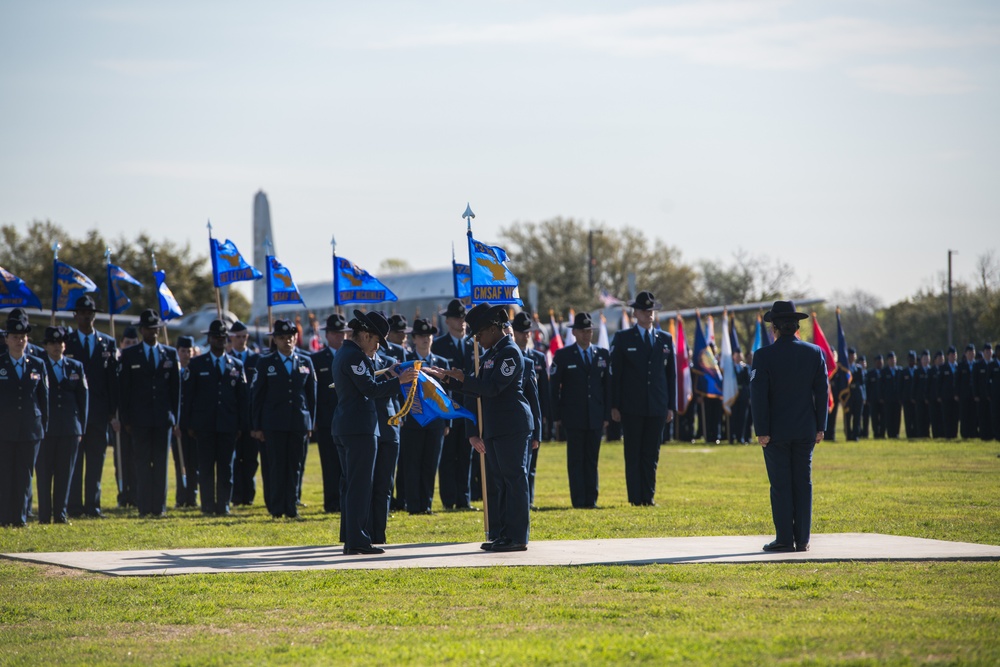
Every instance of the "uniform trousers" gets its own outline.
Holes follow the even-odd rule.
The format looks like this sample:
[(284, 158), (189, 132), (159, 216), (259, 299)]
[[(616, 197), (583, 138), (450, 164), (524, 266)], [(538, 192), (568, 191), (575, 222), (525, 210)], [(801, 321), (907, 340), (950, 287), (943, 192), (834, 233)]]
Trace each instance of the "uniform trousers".
[(508, 539), (514, 544), (527, 544), (530, 530), (530, 502), (527, 475), (530, 445), (530, 432), (503, 436), (485, 439), (486, 456), (489, 527), (488, 539), (492, 541)]
[(898, 438), (900, 434), (901, 418), (901, 405), (899, 401), (893, 400), (883, 401), (884, 419), (883, 423), (886, 437), (892, 439)]
[(136, 500), (140, 517), (150, 514), (158, 515), (166, 512), (167, 490), (167, 464), (171, 427), (150, 428), (133, 426), (131, 432), (134, 451), (136, 490)]
[(108, 447), (108, 423), (94, 425), (88, 428), (77, 445), (78, 449), (74, 458), (76, 462), (72, 470), (67, 508), (70, 516), (79, 516), (83, 514), (94, 514), (101, 506), (101, 479)]
[(840, 408), (839, 400), (835, 398), (834, 401), (833, 406), (828, 415), (827, 423), (827, 427), (824, 438), (832, 443), (836, 440), (836, 433), (837, 413)]
[(596, 506), (599, 485), (598, 468), (602, 429), (584, 429), (566, 428), (567, 440), (566, 448), (568, 477), (572, 505), (576, 508), (591, 508)]
[(652, 505), (655, 493), (656, 477), (660, 448), (665, 421), (665, 416), (648, 416), (628, 414), (621, 414), (627, 493), (629, 502), (633, 505)]
[(884, 438), (886, 433), (885, 422), (885, 401), (875, 401), (871, 406), (871, 417), (872, 437), (876, 439), (880, 439)]
[(445, 508), (468, 507), (472, 499), (470, 493), (472, 458), (472, 448), (468, 441), (466, 420), (457, 419), (452, 422), (451, 430), (444, 440), (439, 466), (439, 493), (441, 501)]
[(35, 439), (25, 441), (8, 441), (0, 442), (0, 526), (25, 526), (27, 519), (27, 502), (31, 488), (32, 472), (41, 442)]
[(540, 448), (531, 448), (529, 440), (528, 484), (529, 488), (529, 503), (531, 508), (535, 507), (535, 503), (534, 496), (537, 465)]
[(236, 445), (236, 453), (234, 461), (233, 504), (238, 505), (252, 505), (256, 495), (256, 485), (255, 478), (258, 468), (258, 453), (260, 449), (258, 442), (251, 437), (248, 432), (244, 432), (238, 439)]
[(71, 477), (80, 445), (81, 436), (75, 435), (47, 436), (41, 441), (35, 465), (38, 494), (38, 518), (40, 523), (48, 523), (54, 519), (58, 522), (64, 522), (67, 518), (67, 503), (69, 498)]
[(992, 440), (997, 435), (993, 429), (992, 410), (991, 399), (981, 397), (978, 402), (979, 424), (979, 437), (983, 440)]
[(197, 502), (199, 459), (197, 449), (197, 441), (193, 438), (183, 436), (179, 439), (174, 435), (171, 439), (171, 447), (175, 470), (175, 507), (197, 507)]
[(198, 431), (195, 438), (187, 438), (184, 443), (197, 440), (198, 470), (198, 481), (201, 492), (201, 507), (203, 513), (225, 514), (229, 511), (233, 488), (233, 467), (235, 455), (236, 439), (236, 432)]
[(730, 443), (745, 443), (749, 440), (749, 435), (747, 427), (747, 415), (749, 411), (749, 400), (745, 395), (748, 391), (741, 391), (739, 395), (732, 405), (730, 420), (730, 427), (728, 437)]
[(857, 441), (861, 435), (862, 416), (864, 405), (863, 401), (859, 399), (849, 399), (848, 407), (845, 411), (844, 416), (844, 421), (845, 437), (847, 441)]
[(945, 434), (942, 402), (938, 399), (931, 399), (929, 402), (930, 418), (931, 434), (933, 438), (938, 439), (946, 437)]
[(930, 414), (931, 406), (927, 401), (917, 401), (915, 408), (916, 437), (923, 438), (928, 438), (930, 434), (931, 412)]
[(290, 518), (297, 518), (297, 490), (302, 471), (303, 448), (307, 440), (307, 434), (303, 431), (264, 431), (264, 445), (269, 472), (264, 484), (265, 502), (271, 514), (276, 518), (283, 515)]
[(869, 435), (869, 428), (871, 409), (869, 402), (865, 402), (862, 409), (862, 418), (861, 429), (859, 437), (863, 439), (867, 439)]
[(429, 427), (413, 428), (405, 427), (400, 430), (400, 458), (406, 479), (405, 488), (405, 506), (407, 511), (414, 514), (431, 511), (434, 489), (435, 474), (438, 469), (445, 439), (444, 428), (440, 422), (432, 422)]
[(916, 405), (913, 400), (904, 400), (902, 404), (903, 414), (903, 421), (905, 429), (905, 434), (908, 439), (919, 437), (917, 420)]
[(378, 439), (377, 448), (372, 477), (372, 498), (367, 531), (371, 538), (373, 544), (386, 544), (386, 530), (400, 449), (400, 444), (398, 440)]
[(316, 433), (317, 447), (319, 453), (323, 483), (323, 495), (324, 511), (330, 513), (340, 513), (340, 499), (342, 478), (343, 474), (337, 448), (329, 428), (318, 428)]
[(119, 488), (117, 496), (117, 503), (119, 507), (137, 507), (134, 450), (132, 435), (123, 428), (114, 437), (113, 441), (118, 448), (118, 452), (112, 451), (116, 473), (116, 477)]
[(959, 408), (958, 400), (952, 397), (944, 397), (942, 400), (942, 418), (945, 438), (955, 438), (958, 434)]
[(345, 549), (368, 548), (372, 546), (372, 537), (368, 531), (371, 508), (374, 471), (378, 445), (377, 437), (373, 435), (349, 435), (335, 436), (344, 476), (343, 492), (341, 498), (341, 523), (340, 537)]
[(960, 412), (961, 434), (963, 439), (975, 438), (978, 434), (978, 411), (976, 403), (973, 398), (965, 398), (960, 401)]
[(776, 531), (776, 542), (787, 545), (805, 545), (809, 543), (811, 531), (812, 494), (811, 465), (815, 441), (772, 441), (767, 446), (762, 448), (769, 480), (772, 516)]

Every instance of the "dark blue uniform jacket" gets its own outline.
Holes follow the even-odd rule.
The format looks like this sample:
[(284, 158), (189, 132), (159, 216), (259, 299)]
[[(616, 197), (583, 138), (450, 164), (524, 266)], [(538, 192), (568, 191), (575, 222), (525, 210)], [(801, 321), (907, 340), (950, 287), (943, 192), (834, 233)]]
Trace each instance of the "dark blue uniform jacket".
[(45, 436), (82, 436), (88, 420), (88, 385), (83, 365), (79, 362), (64, 356), (62, 362), (63, 378), (60, 382), (56, 380), (53, 361), (46, 354), (45, 365), (48, 373), (49, 391), (49, 418)]
[(308, 432), (313, 430), (316, 410), (316, 377), (310, 358), (293, 350), (290, 356), (293, 370), (289, 372), (279, 353), (274, 352), (260, 356), (257, 362), (256, 377), (251, 390), (251, 429), (263, 431), (296, 432)]
[(41, 359), (27, 354), (23, 354), (24, 366), (22, 377), (18, 379), (13, 362), (8, 352), (0, 356), (0, 441), (10, 441), (19, 442), (41, 440), (44, 436), (48, 420), (48, 384), (45, 365)]
[(578, 345), (574, 344), (557, 351), (553, 359), (550, 381), (553, 399), (553, 419), (562, 423), (565, 428), (578, 429), (600, 429), (610, 418), (611, 397), (610, 364), (609, 351), (590, 345), (591, 361), (589, 365), (585, 363), (582, 352)]
[(162, 428), (175, 426), (179, 414), (180, 392), (180, 370), (175, 348), (157, 344), (158, 362), (155, 369), (151, 367), (145, 354), (145, 346), (141, 343), (122, 351), (120, 363), (120, 417), (123, 424), (140, 428)]
[(797, 442), (814, 441), (818, 432), (825, 432), (828, 412), (828, 382), (824, 355), (818, 346), (787, 336), (780, 336), (773, 344), (759, 349), (754, 355), (751, 373), (751, 408), (755, 431), (758, 436), (768, 436), (777, 442)]
[(188, 365), (182, 385), (182, 428), (186, 431), (231, 433), (249, 430), (248, 416), (249, 392), (242, 362), (227, 354), (222, 355), (224, 369), (221, 373), (214, 356), (209, 352), (192, 358)]
[(332, 369), (333, 380), (337, 394), (337, 405), (332, 422), (332, 432), (334, 436), (351, 435), (379, 435), (379, 429), (377, 408), (375, 399), (394, 395), (400, 392), (399, 379), (386, 374), (378, 378), (374, 375), (376, 368), (374, 360), (366, 356), (360, 347), (353, 341), (347, 339), (334, 358)]

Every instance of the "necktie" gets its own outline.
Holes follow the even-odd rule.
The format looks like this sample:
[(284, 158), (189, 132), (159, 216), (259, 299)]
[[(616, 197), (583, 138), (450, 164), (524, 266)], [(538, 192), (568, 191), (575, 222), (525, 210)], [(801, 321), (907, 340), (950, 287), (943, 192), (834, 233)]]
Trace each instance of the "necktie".
[(85, 335), (85, 349), (88, 357), (92, 356), (93, 350), (91, 346), (91, 339), (90, 335)]
[(224, 375), (224, 362), (223, 357), (219, 357), (217, 361), (217, 366), (219, 370), (220, 375)]
[(155, 360), (152, 346), (147, 349), (148, 354), (147, 356), (148, 362), (151, 367), (155, 367)]
[(291, 357), (290, 357), (285, 360), (286, 369), (291, 376), (292, 370), (292, 361)]
[(54, 372), (57, 382), (61, 382), (63, 379), (63, 375), (61, 366), (61, 362), (58, 362), (53, 365)]
[(23, 360), (19, 360), (15, 362), (15, 367), (16, 373), (19, 379), (23, 378), (22, 377), (23, 369), (22, 363), (23, 365)]
[(589, 347), (584, 351), (584, 361), (586, 366), (590, 368), (591, 362), (590, 350)]

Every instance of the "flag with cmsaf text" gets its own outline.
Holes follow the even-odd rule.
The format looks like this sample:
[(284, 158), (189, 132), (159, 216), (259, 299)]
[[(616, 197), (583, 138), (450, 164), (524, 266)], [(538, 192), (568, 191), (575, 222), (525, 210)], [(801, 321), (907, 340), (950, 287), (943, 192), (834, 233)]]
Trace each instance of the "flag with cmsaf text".
[(492, 304), (511, 304), (524, 305), (518, 294), (519, 281), (507, 267), (508, 256), (502, 247), (488, 245), (475, 240), (469, 232), (469, 243), (471, 286), (471, 300), (473, 304), (488, 302)]
[(335, 304), (340, 305), (354, 303), (378, 303), (399, 300), (396, 295), (378, 279), (346, 258), (334, 256), (334, 290)]

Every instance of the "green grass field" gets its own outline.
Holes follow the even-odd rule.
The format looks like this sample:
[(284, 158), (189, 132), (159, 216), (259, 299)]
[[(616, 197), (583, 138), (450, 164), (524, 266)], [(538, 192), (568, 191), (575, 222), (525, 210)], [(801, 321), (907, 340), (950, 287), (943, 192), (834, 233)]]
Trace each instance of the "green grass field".
[[(1000, 563), (988, 562), (610, 566), (223, 574), (119, 579), (78, 571), (0, 560), (0, 664), (508, 664), (1000, 664)], [(994, 442), (870, 442), (821, 444), (814, 459), (814, 533), (873, 532), (1000, 545), (1000, 445)], [(766, 478), (758, 446), (665, 445), (661, 455), (656, 508), (633, 508), (626, 503), (620, 442), (602, 447), (600, 510), (570, 510), (563, 445), (546, 443), (540, 456), (533, 540), (662, 536), (772, 534)], [(133, 512), (108, 511), (109, 519), (0, 530), (0, 552), (336, 544), (337, 516), (322, 514), (318, 455), (313, 447), (308, 460), (303, 519), (274, 521), (260, 505), (225, 519), (203, 518), (197, 510), (171, 510), (166, 520), (138, 520)], [(391, 542), (477, 542), (483, 537), (480, 513), (441, 512), (434, 516), (394, 515), (387, 531)], [(115, 488), (109, 459), (105, 488)]]

